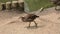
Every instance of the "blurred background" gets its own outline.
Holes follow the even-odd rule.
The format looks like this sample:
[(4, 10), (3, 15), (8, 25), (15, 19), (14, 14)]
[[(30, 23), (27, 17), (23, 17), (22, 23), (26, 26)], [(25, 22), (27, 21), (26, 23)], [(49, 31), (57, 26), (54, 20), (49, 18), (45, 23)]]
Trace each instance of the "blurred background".
[(24, 0), (27, 4), (29, 8), (30, 11), (34, 11), (41, 8), (41, 7), (48, 8), (53, 6), (53, 4), (49, 1), (51, 0)]
[(0, 2), (4, 2), (3, 3), (10, 1), (10, 2), (15, 0), (0, 0)]
[[(48, 8), (53, 6), (50, 1), (51, 0), (25, 0), (23, 1), (27, 3), (27, 6), (24, 8), (30, 8), (26, 10), (33, 11), (34, 11), (41, 8), (41, 7)], [(17, 0), (0, 0), (0, 3), (4, 3), (10, 1), (10, 2), (15, 1), (19, 1)], [(0, 7), (1, 7), (1, 6), (0, 5)]]

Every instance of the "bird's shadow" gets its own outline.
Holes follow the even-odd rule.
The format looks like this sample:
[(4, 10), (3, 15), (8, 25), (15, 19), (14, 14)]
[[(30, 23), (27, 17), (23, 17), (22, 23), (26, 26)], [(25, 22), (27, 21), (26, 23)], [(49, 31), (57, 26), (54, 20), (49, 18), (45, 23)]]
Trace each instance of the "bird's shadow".
[(60, 17), (57, 18), (60, 19)]
[(25, 27), (25, 28), (29, 29), (33, 29), (42, 28), (46, 25), (41, 25), (43, 26), (39, 26), (35, 27), (36, 26)]

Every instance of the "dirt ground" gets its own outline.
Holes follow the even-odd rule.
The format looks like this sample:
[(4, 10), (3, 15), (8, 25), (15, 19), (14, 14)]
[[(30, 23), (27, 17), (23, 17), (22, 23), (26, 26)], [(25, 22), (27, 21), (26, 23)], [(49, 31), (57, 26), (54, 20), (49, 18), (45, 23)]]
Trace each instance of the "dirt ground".
[(32, 21), (31, 26), (32, 27), (28, 28), (27, 27), (29, 23), (22, 22), (20, 19), (17, 19), (21, 16), (24, 16), (26, 14), (21, 12), (20, 14), (19, 11), (0, 11), (0, 34), (60, 34), (60, 11), (58, 11), (54, 10), (54, 6), (53, 8), (49, 8), (43, 11), (39, 14), (40, 17), (35, 20), (37, 22), (38, 26), (37, 28), (34, 27), (34, 23)]

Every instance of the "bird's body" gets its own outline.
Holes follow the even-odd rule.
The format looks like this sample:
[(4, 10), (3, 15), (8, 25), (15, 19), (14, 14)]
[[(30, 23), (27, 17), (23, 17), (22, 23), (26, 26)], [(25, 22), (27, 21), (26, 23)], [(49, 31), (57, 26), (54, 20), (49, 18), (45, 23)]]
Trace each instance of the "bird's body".
[[(25, 22), (30, 22), (28, 23), (34, 22), (36, 26), (37, 26), (37, 25), (34, 20), (38, 17), (39, 17), (39, 16), (32, 14), (27, 14), (26, 16), (22, 17), (21, 18), (22, 21)], [(29, 26), (30, 28), (30, 25)]]
[(24, 17), (22, 17), (22, 21), (25, 22), (30, 22), (34, 21), (37, 17), (40, 17), (33, 14), (29, 14)]

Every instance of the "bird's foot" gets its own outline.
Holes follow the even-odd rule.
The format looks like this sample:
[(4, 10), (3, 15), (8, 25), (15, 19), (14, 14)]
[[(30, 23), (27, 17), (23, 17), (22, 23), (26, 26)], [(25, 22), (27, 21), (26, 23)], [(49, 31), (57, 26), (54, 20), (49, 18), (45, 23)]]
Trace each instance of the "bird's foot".
[(26, 27), (29, 28), (30, 28), (30, 26)]
[(36, 26), (35, 26), (36, 28), (38, 27)]

